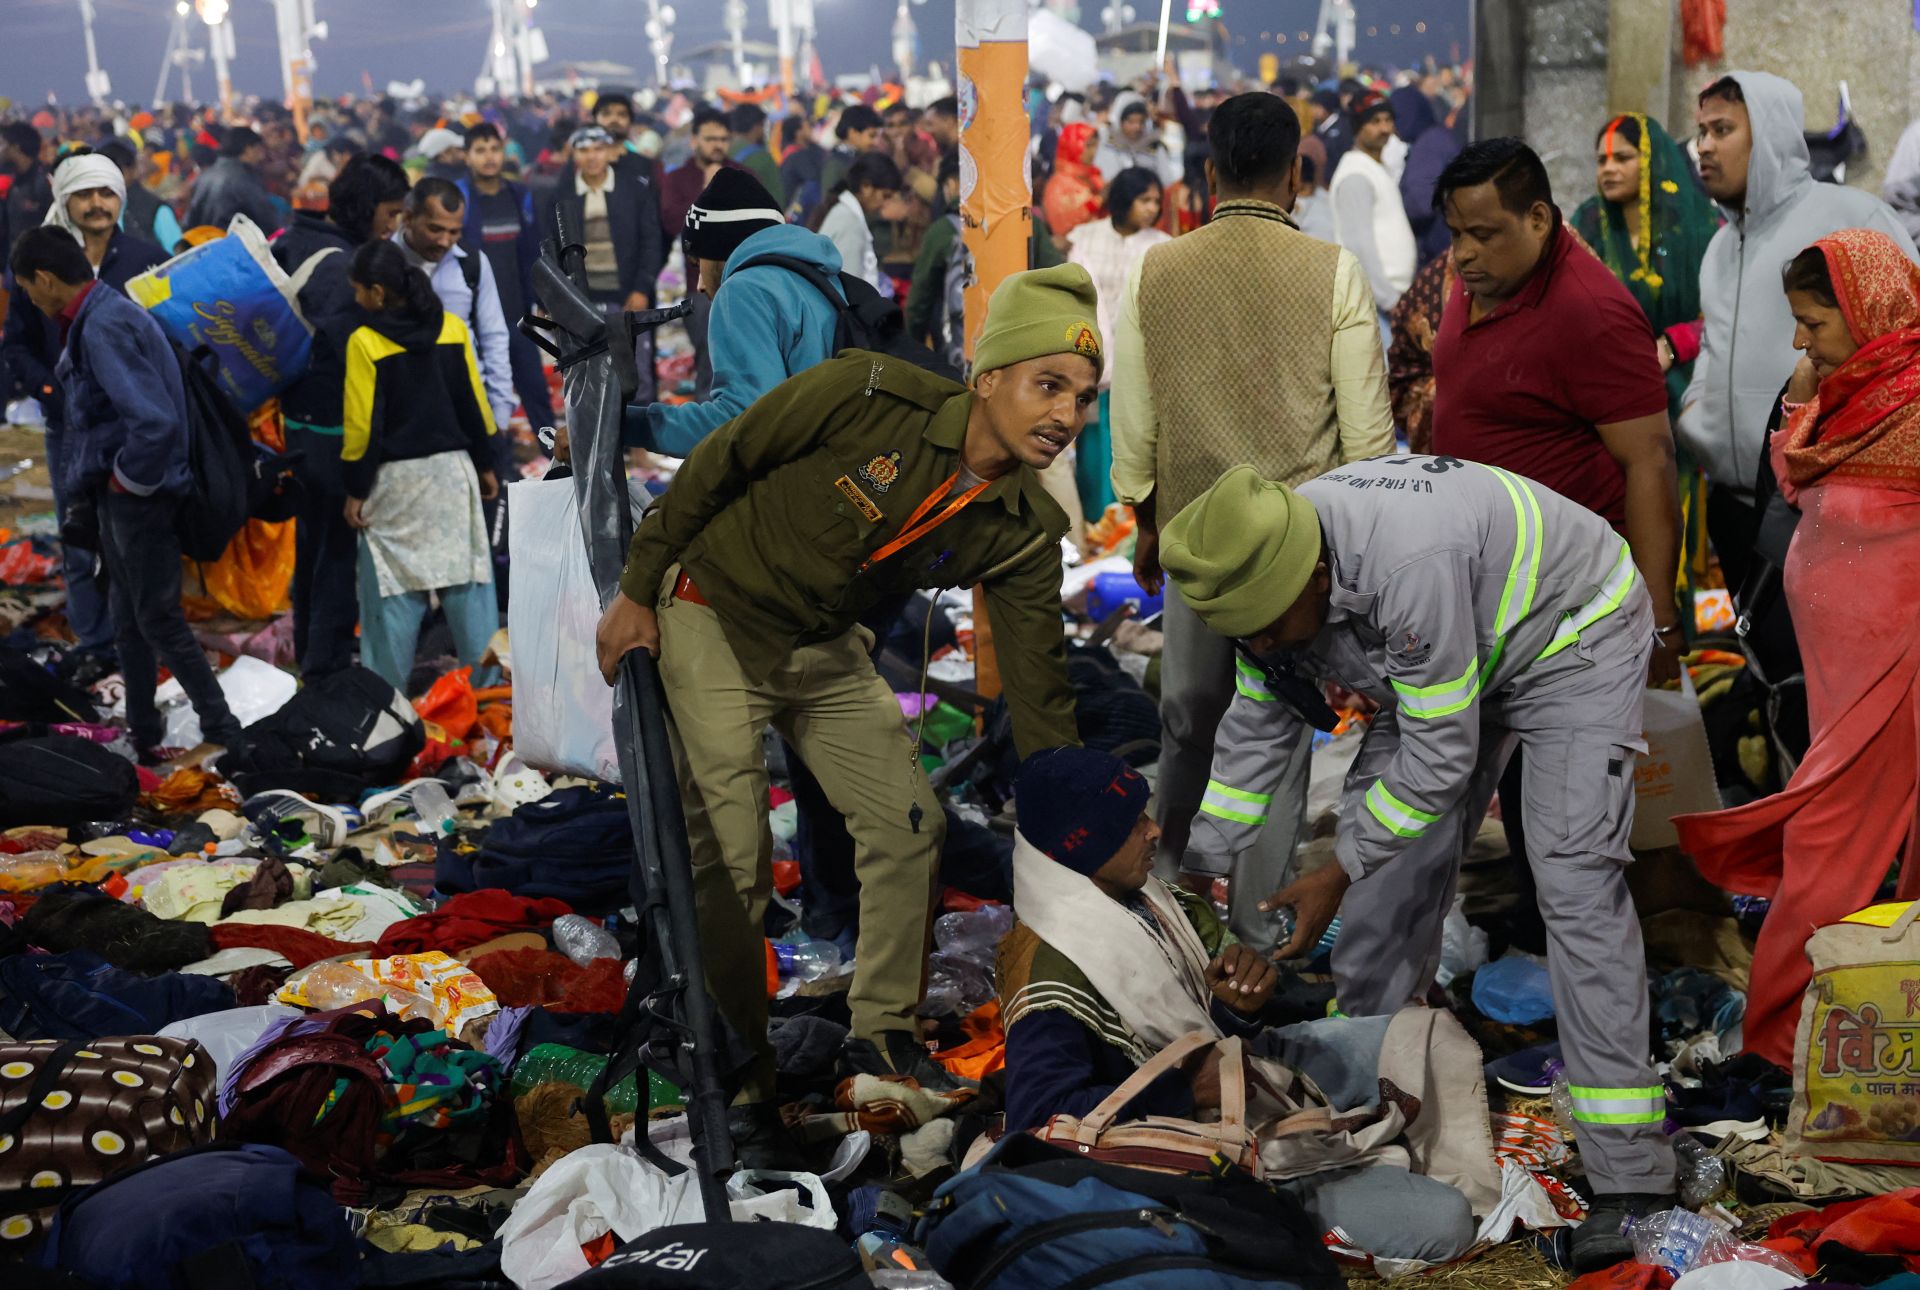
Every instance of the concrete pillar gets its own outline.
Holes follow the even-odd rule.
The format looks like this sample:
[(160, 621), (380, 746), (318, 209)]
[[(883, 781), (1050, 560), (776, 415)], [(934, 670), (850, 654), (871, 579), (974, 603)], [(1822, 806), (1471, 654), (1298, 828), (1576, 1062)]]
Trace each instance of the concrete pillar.
[(1472, 138), (1479, 139), (1526, 134), (1526, 91), (1527, 21), (1525, 0), (1473, 0), (1470, 11), (1475, 68), (1475, 84), (1472, 105)]
[[(1614, 113), (1641, 112), (1669, 126), (1676, 26), (1673, 0), (1609, 0), (1607, 60), (1609, 110)], [(1683, 138), (1684, 131), (1669, 131)]]

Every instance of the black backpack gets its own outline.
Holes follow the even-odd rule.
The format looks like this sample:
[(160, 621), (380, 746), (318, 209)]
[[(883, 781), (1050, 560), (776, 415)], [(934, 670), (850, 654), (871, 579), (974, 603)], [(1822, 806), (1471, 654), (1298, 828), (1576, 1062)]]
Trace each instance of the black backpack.
[(98, 712), (90, 695), (84, 690), (41, 666), (24, 652), (0, 645), (0, 720), (17, 722), (51, 724), (75, 722), (91, 724), (98, 720)]
[(565, 1290), (736, 1290), (740, 1287), (781, 1287), (785, 1290), (868, 1290), (872, 1283), (849, 1244), (831, 1232), (782, 1222), (704, 1222), (661, 1227), (636, 1238), (592, 1270), (564, 1283)]
[(210, 369), (214, 359), (205, 348), (189, 351), (173, 342), (186, 398), (190, 487), (177, 513), (176, 530), (184, 556), (199, 561), (218, 560), (249, 517), (253, 500), (256, 456), (248, 423)]
[(17, 738), (0, 743), (0, 829), (32, 825), (73, 828), (90, 821), (118, 821), (126, 819), (140, 792), (135, 766), (125, 758), (85, 738), (62, 735)]
[[(867, 281), (845, 271), (832, 278), (818, 266), (796, 257), (763, 253), (739, 265), (733, 272), (760, 265), (784, 268), (804, 278), (829, 301), (838, 316), (834, 352), (855, 348), (897, 357), (951, 380), (962, 381), (961, 373), (937, 353), (907, 335), (903, 313), (896, 303), (882, 296)], [(833, 290), (837, 280), (840, 292)]]
[(397, 782), (426, 743), (423, 723), (405, 695), (375, 673), (355, 665), (313, 680), (276, 712), (250, 726), (241, 769), (231, 778), (248, 795), (270, 788), (287, 788), (336, 800), (353, 800), (367, 789)]

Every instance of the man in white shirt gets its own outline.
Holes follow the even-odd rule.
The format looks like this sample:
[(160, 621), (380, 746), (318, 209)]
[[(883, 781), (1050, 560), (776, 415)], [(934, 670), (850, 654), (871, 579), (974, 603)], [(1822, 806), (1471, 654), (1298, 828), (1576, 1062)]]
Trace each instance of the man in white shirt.
[(1354, 254), (1365, 271), (1377, 310), (1384, 318), (1408, 288), (1418, 267), (1417, 245), (1397, 183), (1382, 160), (1388, 145), (1396, 136), (1392, 107), (1385, 97), (1370, 92), (1356, 99), (1351, 109), (1355, 145), (1345, 153), (1334, 172), (1330, 188), (1337, 242)]
[[(507, 325), (490, 265), (485, 255), (469, 255), (459, 244), (464, 228), (465, 200), (458, 186), (446, 179), (424, 177), (408, 193), (399, 226), (391, 236), (413, 265), (426, 273), (444, 308), (467, 324), (496, 426), (505, 427), (517, 404), (512, 374)], [(503, 448), (510, 441), (503, 435), (497, 436)]]

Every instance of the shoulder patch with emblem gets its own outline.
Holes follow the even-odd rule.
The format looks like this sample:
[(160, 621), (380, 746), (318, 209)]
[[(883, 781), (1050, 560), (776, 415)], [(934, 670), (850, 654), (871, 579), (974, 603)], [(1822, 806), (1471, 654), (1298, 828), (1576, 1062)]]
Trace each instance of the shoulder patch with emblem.
[(860, 469), (859, 474), (876, 492), (884, 495), (897, 480), (902, 454), (896, 450), (874, 457)]

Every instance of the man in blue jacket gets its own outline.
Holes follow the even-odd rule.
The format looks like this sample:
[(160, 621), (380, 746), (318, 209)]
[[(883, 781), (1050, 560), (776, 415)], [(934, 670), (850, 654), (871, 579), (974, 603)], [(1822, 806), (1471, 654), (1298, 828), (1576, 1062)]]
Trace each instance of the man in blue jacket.
[(466, 129), (466, 175), (456, 182), (466, 201), (461, 243), (466, 252), (484, 254), (490, 264), (508, 330), (509, 357), (514, 389), (533, 427), (537, 430), (554, 422), (550, 392), (536, 346), (518, 330), (518, 323), (535, 302), (531, 271), (539, 256), (541, 237), (529, 188), (504, 177), (505, 141), (498, 127), (483, 121)]
[(67, 439), (62, 485), (68, 498), (96, 501), (100, 551), (125, 687), (126, 710), (133, 741), (143, 759), (152, 759), (164, 731), (154, 698), (160, 661), (181, 681), (208, 742), (238, 748), (242, 731), (181, 611), (180, 544), (174, 520), (190, 483), (186, 398), (177, 359), (159, 324), (126, 296), (100, 287), (82, 246), (63, 228), (43, 227), (25, 233), (12, 249), (11, 270), (35, 307), (59, 325), (64, 346), (55, 371), (64, 397)]
[(631, 405), (626, 412), (624, 443), (681, 458), (709, 434), (784, 380), (833, 356), (838, 313), (817, 288), (791, 269), (770, 265), (741, 268), (757, 256), (778, 255), (803, 260), (835, 279), (843, 267), (838, 251), (827, 237), (786, 223), (780, 204), (749, 171), (724, 167), (718, 170), (689, 211), (683, 240), (690, 262), (698, 262), (698, 289), (713, 299), (709, 338), (714, 376), (711, 397), (698, 403)]
[[(98, 281), (122, 293), (128, 281), (168, 258), (161, 248), (116, 226), (127, 197), (120, 168), (104, 156), (81, 153), (63, 158), (52, 175), (54, 201), (45, 218), (46, 226), (63, 229), (81, 245)], [(68, 452), (65, 410), (54, 371), (63, 344), (58, 324), (33, 309), (21, 284), (15, 283), (0, 340), (0, 384), (8, 398), (29, 397), (38, 401), (45, 417), (46, 453), (52, 474), (56, 514), (63, 522), (71, 505), (60, 474)], [(68, 624), (78, 643), (70, 661), (76, 669), (90, 665), (110, 669), (114, 631), (104, 593), (95, 581), (96, 552), (72, 543), (63, 543), (62, 554)]]

